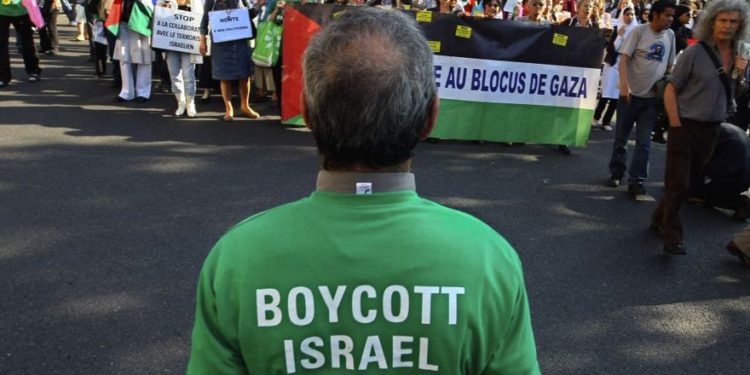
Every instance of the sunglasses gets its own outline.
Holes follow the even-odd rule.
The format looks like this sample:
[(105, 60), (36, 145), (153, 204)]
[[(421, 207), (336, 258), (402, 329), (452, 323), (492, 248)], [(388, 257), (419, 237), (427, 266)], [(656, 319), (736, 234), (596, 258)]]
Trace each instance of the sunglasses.
[(540, 7), (544, 6), (544, 3), (532, 3), (531, 5), (536, 7)]
[(496, 8), (500, 8), (500, 5), (496, 3), (491, 3), (493, 4), (489, 4), (488, 7)]

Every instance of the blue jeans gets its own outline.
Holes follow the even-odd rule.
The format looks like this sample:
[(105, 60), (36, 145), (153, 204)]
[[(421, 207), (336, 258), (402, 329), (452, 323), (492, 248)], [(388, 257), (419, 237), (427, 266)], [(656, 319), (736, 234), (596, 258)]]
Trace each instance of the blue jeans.
[(190, 54), (181, 52), (167, 51), (166, 54), (166, 61), (171, 79), (172, 91), (178, 98), (183, 97), (191, 98), (195, 97), (196, 88), (195, 75), (195, 64), (191, 63), (191, 58)]
[(628, 181), (629, 185), (638, 184), (643, 184), (648, 176), (649, 156), (652, 132), (657, 120), (657, 99), (637, 97), (631, 95), (630, 102), (621, 96), (617, 103), (617, 117), (612, 154), (609, 166), (611, 175), (621, 179), (627, 169), (627, 141), (636, 122), (635, 147), (630, 166)]

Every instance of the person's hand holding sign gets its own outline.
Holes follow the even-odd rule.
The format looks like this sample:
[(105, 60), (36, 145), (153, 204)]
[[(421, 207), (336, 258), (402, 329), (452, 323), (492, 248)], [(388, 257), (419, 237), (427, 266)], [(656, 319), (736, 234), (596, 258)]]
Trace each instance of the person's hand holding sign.
[(207, 52), (207, 45), (206, 36), (201, 34), (199, 46), (199, 51), (202, 56), (206, 56)]

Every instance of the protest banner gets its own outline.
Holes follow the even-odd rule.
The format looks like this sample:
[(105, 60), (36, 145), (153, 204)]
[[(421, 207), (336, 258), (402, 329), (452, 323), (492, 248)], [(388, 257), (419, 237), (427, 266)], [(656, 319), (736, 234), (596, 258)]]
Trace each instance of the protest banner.
[[(585, 145), (589, 136), (596, 99), (604, 48), (604, 35), (596, 29), (541, 25), (528, 23), (458, 17), (452, 14), (434, 14), (418, 23), (434, 53), (435, 77), (441, 104), (438, 122), (431, 136), (442, 139), (477, 140), (550, 144)], [(282, 99), (282, 124), (305, 125), (301, 115), (300, 95), (302, 88), (302, 54), (312, 36), (346, 7), (335, 5), (306, 5), (288, 8), (284, 16)]]
[(209, 22), (211, 26), (211, 33), (212, 41), (216, 43), (244, 39), (249, 39), (253, 37), (251, 23), (248, 10), (247, 8), (235, 8), (237, 9), (210, 11), (209, 14)]
[(189, 53), (194, 54), (199, 54), (201, 15), (194, 13), (162, 7), (155, 7), (152, 39), (152, 47), (165, 50)]

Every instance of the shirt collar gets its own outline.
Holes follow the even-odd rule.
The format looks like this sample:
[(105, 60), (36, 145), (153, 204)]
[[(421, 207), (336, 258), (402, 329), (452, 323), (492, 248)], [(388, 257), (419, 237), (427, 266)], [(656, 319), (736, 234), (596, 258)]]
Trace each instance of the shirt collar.
[(409, 172), (395, 173), (367, 173), (345, 172), (336, 172), (320, 170), (317, 177), (316, 190), (321, 191), (340, 193), (365, 194), (404, 191), (415, 191), (416, 189), (414, 174)]

